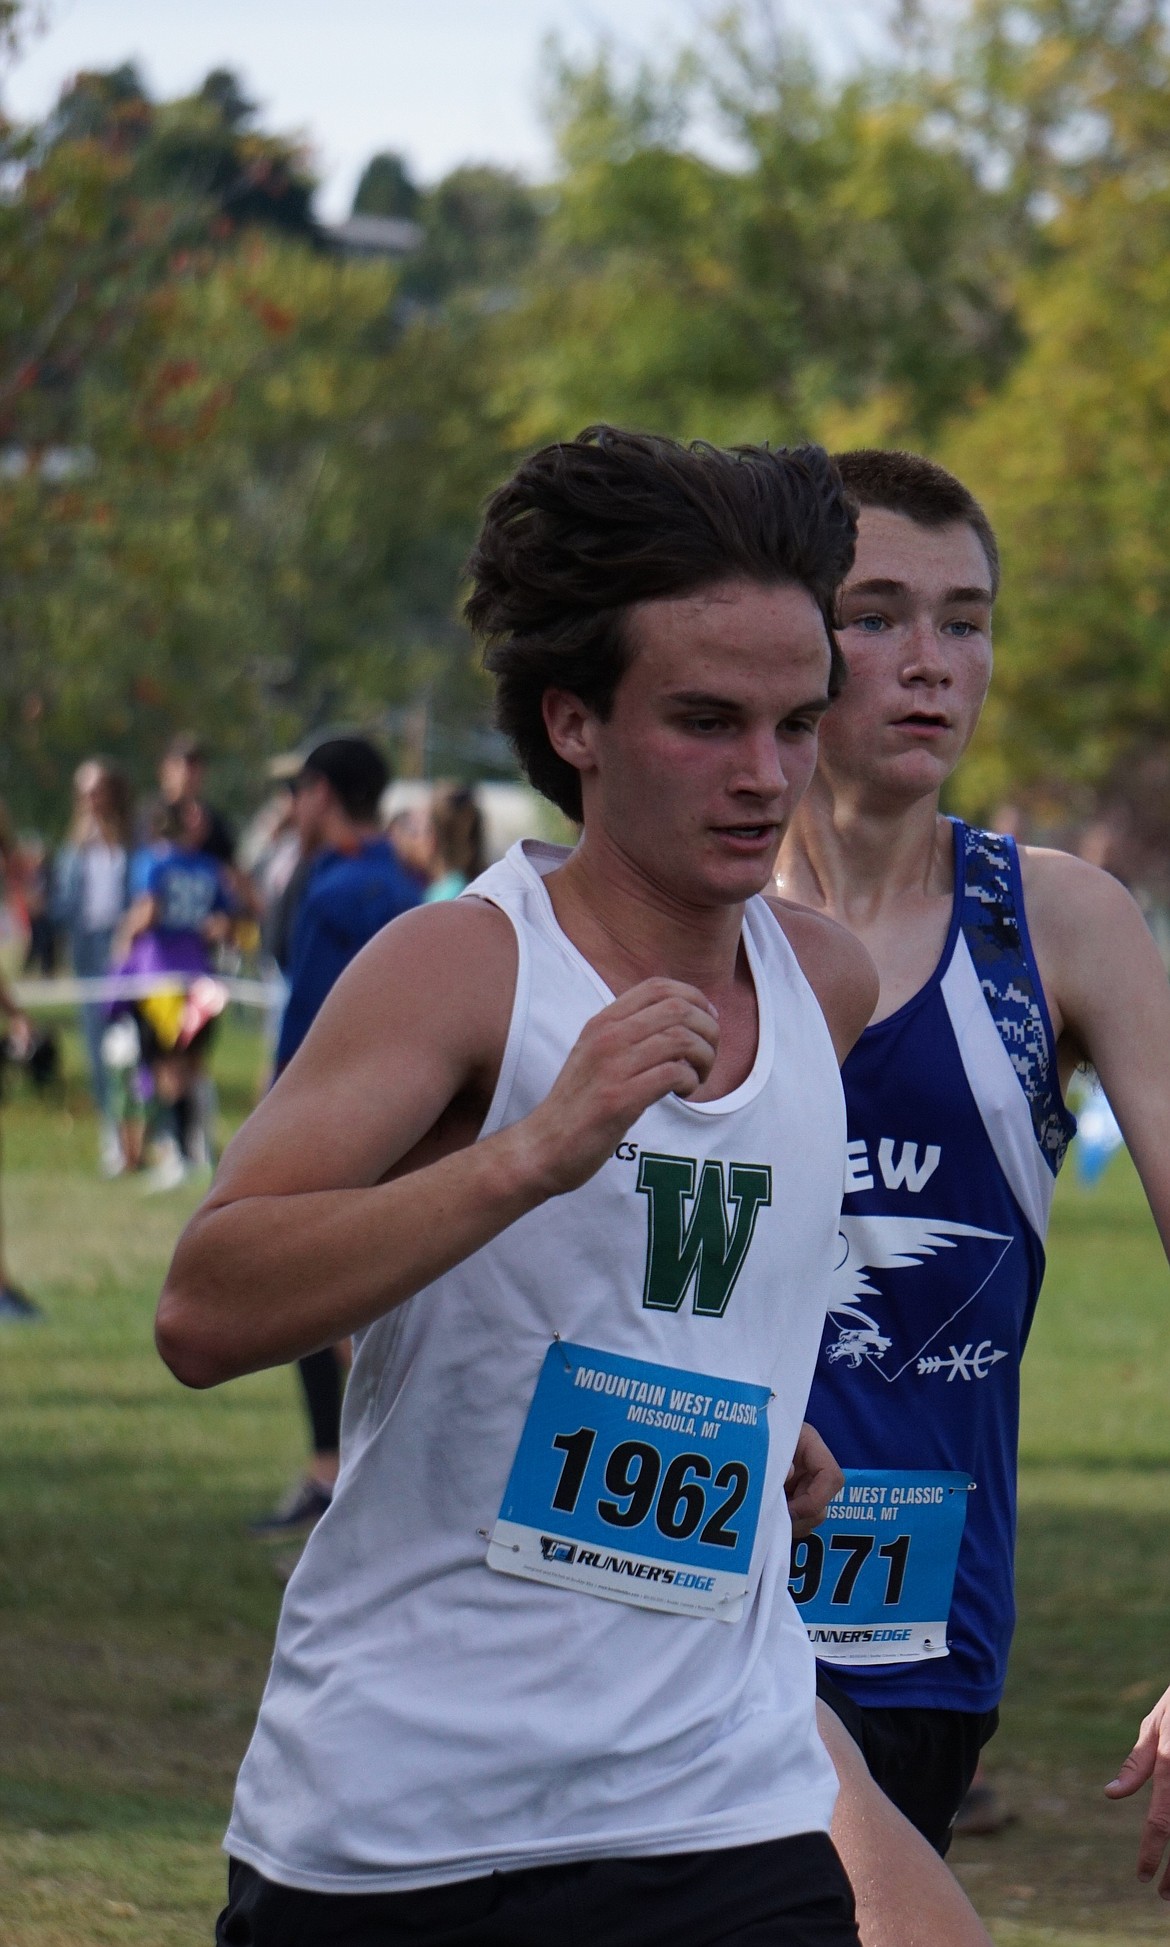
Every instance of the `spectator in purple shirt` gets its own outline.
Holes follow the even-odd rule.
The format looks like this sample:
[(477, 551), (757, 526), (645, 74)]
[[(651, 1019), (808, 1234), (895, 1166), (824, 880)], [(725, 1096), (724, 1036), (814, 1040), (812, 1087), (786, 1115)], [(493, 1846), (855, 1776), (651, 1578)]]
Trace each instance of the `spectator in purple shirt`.
[(149, 1187), (161, 1190), (176, 1187), (194, 1167), (213, 1163), (212, 1100), (206, 1086), (205, 1063), (224, 991), (210, 980), (214, 947), (228, 936), (235, 904), (221, 863), (205, 849), (207, 814), (203, 805), (193, 800), (176, 804), (164, 817), (162, 847), (146, 869), (144, 887), (127, 914), (117, 942), (124, 952), (117, 971), (130, 975), (184, 975), (185, 996), (161, 991), (133, 1003), (143, 1060), (149, 1068), (159, 1115), (160, 1154)]

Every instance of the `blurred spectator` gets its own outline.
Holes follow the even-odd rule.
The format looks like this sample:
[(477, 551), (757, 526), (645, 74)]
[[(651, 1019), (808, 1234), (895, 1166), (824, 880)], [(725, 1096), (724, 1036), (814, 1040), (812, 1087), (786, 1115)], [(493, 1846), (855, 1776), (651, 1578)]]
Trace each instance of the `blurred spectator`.
[[(54, 922), (65, 933), (72, 970), (80, 978), (104, 977), (109, 968), (113, 938), (128, 902), (130, 794), (126, 776), (107, 759), (96, 757), (81, 764), (74, 775), (72, 820), (55, 866), (52, 908)], [(101, 1049), (108, 1010), (99, 1000), (81, 1004), (81, 1019), (89, 1069), (90, 1089), (100, 1117), (100, 1166), (104, 1175), (116, 1175), (126, 1166)]]
[(483, 871), (485, 865), (483, 820), (473, 792), (468, 786), (437, 787), (430, 808), (432, 851), (429, 885), (425, 895), (427, 903), (454, 898)]
[(396, 852), (378, 825), (378, 805), (388, 774), (384, 759), (362, 738), (336, 738), (322, 744), (309, 754), (294, 784), (297, 826), (303, 855), (317, 854), (292, 927), (288, 972), (290, 990), (277, 1051), (277, 1072), (292, 1058), (331, 987), (360, 948), (393, 917), (419, 903), (417, 891), (405, 873)]
[[(13, 1281), (9, 1275), (3, 1248), (3, 1236), (0, 1228), (0, 1320), (27, 1321), (40, 1316), (39, 1309)], [(4, 979), (0, 976), (0, 1015), (5, 1016), (9, 1046), (19, 1055), (31, 1042), (33, 1031)], [(0, 862), (6, 866), (12, 851), (9, 820), (6, 808), (0, 803)]]
[(279, 759), (269, 766), (269, 774), (285, 779), (245, 827), (237, 848), (237, 864), (249, 877), (257, 920), (257, 944), (272, 997), (264, 1013), (265, 1055), (261, 1093), (270, 1083), (285, 1000), (284, 986), (272, 976), (287, 973), (292, 923), (312, 862), (303, 852), (295, 818), (295, 795), (285, 766), (289, 761), (298, 769), (297, 759)]
[(235, 838), (231, 827), (219, 811), (207, 803), (205, 795), (208, 755), (206, 747), (199, 738), (187, 732), (172, 738), (159, 767), (160, 797), (165, 808), (174, 809), (186, 803), (201, 805), (205, 813), (203, 852), (225, 866), (232, 866), (235, 850)]
[(116, 1010), (116, 1018), (109, 1020), (103, 1031), (102, 1054), (106, 1078), (108, 1110), (119, 1137), (122, 1170), (135, 1173), (143, 1165), (145, 1137), (145, 1092), (141, 1084), (142, 1046), (137, 1024), (131, 1012)]
[(14, 978), (23, 965), (27, 954), (29, 931), (22, 893), (19, 854), (7, 808), (0, 801), (0, 977)]
[(148, 1066), (154, 1090), (159, 1151), (150, 1187), (161, 1190), (176, 1187), (193, 1168), (213, 1162), (214, 1090), (204, 1066), (224, 991), (211, 977), (213, 947), (228, 937), (234, 903), (222, 863), (205, 849), (210, 828), (206, 808), (197, 800), (183, 800), (171, 808), (164, 823), (166, 850), (151, 864), (144, 889), (127, 914), (118, 943), (124, 951), (118, 971), (129, 974), (178, 974), (188, 977), (186, 988), (165, 989), (133, 1004), (143, 1059)]
[[(379, 825), (379, 803), (388, 781), (388, 768), (376, 748), (361, 738), (336, 738), (310, 752), (293, 784), (296, 823), (307, 876), (292, 926), (288, 965), (289, 993), (277, 1049), (276, 1075), (295, 1055), (327, 995), (350, 961), (385, 924), (419, 903), (419, 893)], [(349, 1343), (326, 1348), (297, 1362), (311, 1432), (312, 1452), (307, 1471), (277, 1508), (251, 1525), (254, 1534), (280, 1536), (306, 1532), (329, 1504), (338, 1472), (341, 1404)]]
[(265, 951), (282, 973), (287, 974), (291, 956), (293, 928), (298, 910), (319, 849), (314, 843), (307, 846), (298, 825), (296, 792), (290, 782), (279, 801), (279, 815), (275, 815), (268, 847), (253, 871), (262, 911), (261, 937)]
[(17, 848), (17, 860), (28, 927), (28, 945), (23, 972), (51, 979), (57, 972), (58, 932), (53, 907), (54, 865), (47, 846), (39, 834), (22, 835)]
[(141, 820), (140, 839), (131, 853), (128, 871), (128, 895), (131, 903), (144, 894), (155, 864), (169, 853), (171, 846), (166, 834), (172, 814), (160, 798), (147, 806)]
[(421, 900), (431, 880), (434, 854), (434, 839), (428, 808), (419, 805), (400, 810), (390, 819), (386, 829), (386, 835), (407, 876), (417, 888)]
[(165, 814), (189, 805), (197, 807), (202, 820), (202, 851), (220, 864), (236, 912), (235, 943), (250, 952), (260, 945), (258, 926), (249, 923), (259, 919), (262, 906), (250, 876), (236, 865), (236, 834), (222, 813), (205, 796), (208, 756), (206, 746), (196, 737), (187, 732), (172, 739), (159, 768), (160, 799)]

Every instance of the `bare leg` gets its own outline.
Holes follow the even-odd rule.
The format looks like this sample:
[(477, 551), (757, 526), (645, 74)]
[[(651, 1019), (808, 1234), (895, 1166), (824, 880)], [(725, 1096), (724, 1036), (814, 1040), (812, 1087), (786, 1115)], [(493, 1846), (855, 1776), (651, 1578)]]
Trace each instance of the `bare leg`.
[(182, 1095), (187, 1079), (187, 1068), (183, 1055), (171, 1054), (158, 1056), (153, 1065), (153, 1073), (156, 1095), (160, 1105), (170, 1109)]
[(952, 1873), (929, 1844), (885, 1796), (870, 1776), (858, 1747), (833, 1712), (818, 1701), (818, 1728), (838, 1773), (840, 1791), (831, 1834), (854, 1889), (862, 1947), (994, 1947), (989, 1936)]
[(119, 1131), (125, 1165), (128, 1171), (135, 1172), (141, 1169), (143, 1162), (145, 1124), (142, 1118), (137, 1116), (125, 1119), (119, 1124)]

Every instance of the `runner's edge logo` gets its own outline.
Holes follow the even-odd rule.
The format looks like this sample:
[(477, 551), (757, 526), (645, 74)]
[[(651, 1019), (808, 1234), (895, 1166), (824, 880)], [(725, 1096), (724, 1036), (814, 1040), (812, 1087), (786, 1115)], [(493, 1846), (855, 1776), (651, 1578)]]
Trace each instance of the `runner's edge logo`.
[(812, 1645), (847, 1645), (909, 1642), (913, 1633), (908, 1626), (883, 1625), (839, 1626), (808, 1623), (806, 1631)]
[[(701, 1315), (723, 1317), (751, 1244), (759, 1211), (772, 1202), (772, 1170), (766, 1165), (730, 1163), (726, 1186), (723, 1162), (714, 1159), (703, 1162), (696, 1194), (696, 1160), (691, 1158), (641, 1152), (636, 1188), (648, 1201), (648, 1241), (643, 1293), (643, 1307), (678, 1312), (689, 1288), (694, 1285), (693, 1312)], [(694, 1202), (688, 1221), (684, 1211), (684, 1200)], [(728, 1220), (728, 1204), (734, 1207), (732, 1221)]]
[(714, 1576), (692, 1570), (673, 1568), (629, 1557), (618, 1556), (555, 1537), (542, 1534), (540, 1538), (541, 1555), (545, 1561), (597, 1569), (609, 1574), (684, 1588), (698, 1592), (709, 1592), (715, 1585)]

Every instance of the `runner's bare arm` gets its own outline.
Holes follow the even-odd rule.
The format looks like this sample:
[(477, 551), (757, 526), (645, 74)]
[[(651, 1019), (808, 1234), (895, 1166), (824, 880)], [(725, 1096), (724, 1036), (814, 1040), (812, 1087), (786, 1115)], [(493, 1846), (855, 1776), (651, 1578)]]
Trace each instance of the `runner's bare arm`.
[(957, 1880), (923, 1836), (904, 1818), (871, 1777), (860, 1749), (828, 1705), (817, 1700), (817, 1727), (836, 1769), (840, 1787), (831, 1834), (854, 1890), (861, 1947), (992, 1947), (991, 1940)]
[(1142, 913), (1128, 892), (1109, 874), (1067, 854), (1024, 847), (1021, 858), (1029, 925), (1064, 1067), (1077, 1059), (1090, 1061), (1099, 1076), (1138, 1171), (1165, 1249), (1170, 1256), (1170, 984)]
[(870, 1019), (879, 999), (879, 978), (868, 951), (852, 933), (832, 919), (780, 898), (770, 898), (768, 902), (777, 918), (823, 1011), (839, 1061), (843, 1061)]
[[(1021, 855), (1030, 926), (1056, 1034), (1062, 1047), (1091, 1061), (1102, 1082), (1140, 1176), (1165, 1248), (1170, 1256), (1170, 985), (1141, 913), (1129, 894), (1110, 875), (1067, 855), (1029, 849)], [(1138, 1877), (1152, 1880), (1170, 1843), (1170, 1689), (1143, 1721), (1135, 1746), (1106, 1791), (1114, 1799), (1129, 1796), (1153, 1778), (1153, 1791), (1139, 1846)], [(1159, 1891), (1170, 1899), (1170, 1861), (1161, 1876)]]
[(664, 978), (642, 982), (588, 1022), (546, 1101), (521, 1121), (480, 1141), (475, 1140), (497, 1076), (508, 1030), (516, 967), (515, 937), (505, 916), (484, 903), (463, 901), (423, 908), (393, 923), (357, 957), (331, 993), (299, 1053), (226, 1151), (215, 1186), (180, 1238), (159, 1306), (156, 1332), (161, 1355), (184, 1384), (205, 1386), (297, 1357), (348, 1335), (408, 1298), (540, 1203), (586, 1182), (645, 1108), (672, 1090), (689, 1095), (709, 1074), (719, 1035), (713, 1011), (698, 990)]

